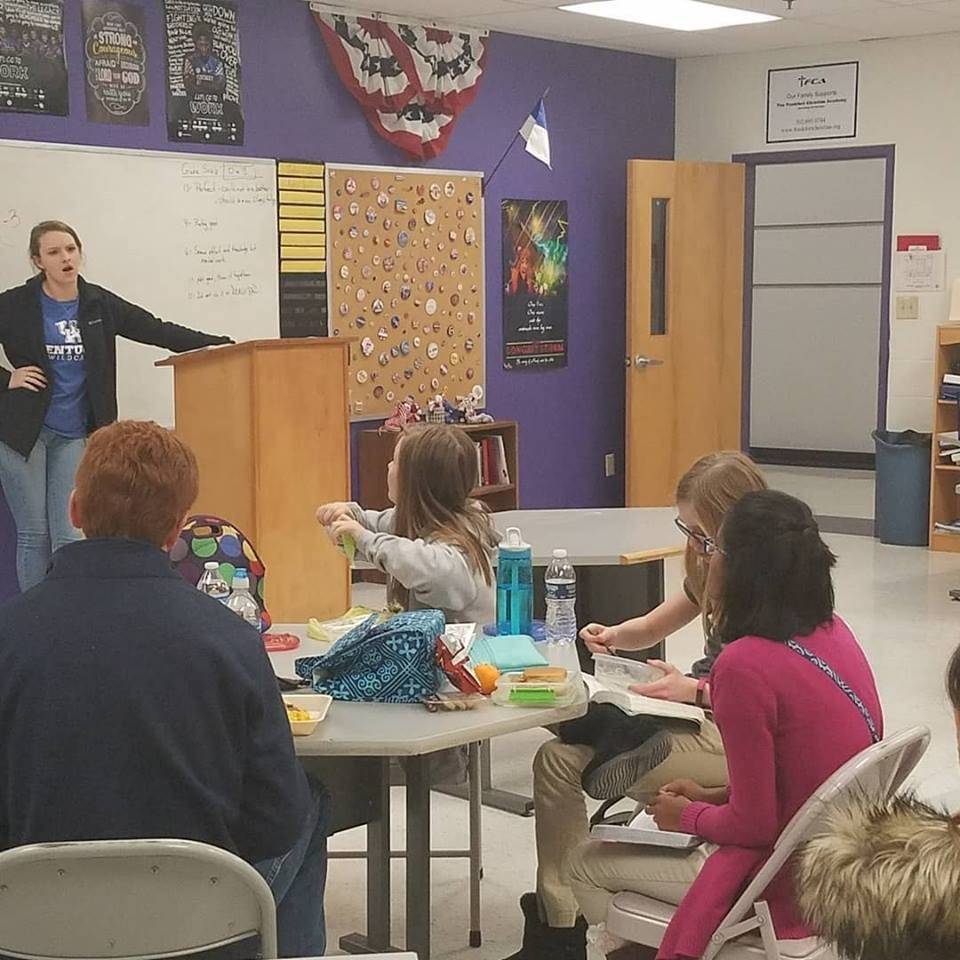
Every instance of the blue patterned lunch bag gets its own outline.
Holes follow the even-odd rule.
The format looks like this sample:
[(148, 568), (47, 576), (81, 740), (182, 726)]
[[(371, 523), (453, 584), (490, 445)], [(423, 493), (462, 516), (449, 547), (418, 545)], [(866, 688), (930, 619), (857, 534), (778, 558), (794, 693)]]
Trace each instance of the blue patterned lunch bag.
[(436, 643), (445, 630), (445, 618), (439, 610), (418, 610), (398, 614), (380, 623), (376, 614), (335, 642), (326, 656), (300, 658), (294, 663), (298, 676), (309, 681), (315, 691), (328, 694), (337, 700), (396, 703), (418, 703), (423, 697), (436, 693), (440, 681), (435, 658)]

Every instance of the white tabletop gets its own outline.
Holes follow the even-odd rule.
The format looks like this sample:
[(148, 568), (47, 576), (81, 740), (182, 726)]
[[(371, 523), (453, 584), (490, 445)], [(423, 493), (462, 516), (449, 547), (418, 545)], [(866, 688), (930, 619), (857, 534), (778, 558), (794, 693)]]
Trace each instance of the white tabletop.
[(684, 538), (673, 522), (677, 512), (672, 508), (606, 508), (602, 509), (540, 510), (520, 510), (494, 513), (491, 518), (501, 534), (509, 527), (519, 527), (525, 541), (531, 544), (535, 565), (549, 564), (554, 548), (565, 548), (574, 565), (597, 566), (617, 565), (624, 554), (662, 550), (667, 553), (684, 546)]
[[(585, 692), (571, 706), (555, 708), (505, 707), (486, 702), (473, 710), (431, 713), (419, 704), (388, 704), (335, 701), (331, 706), (327, 717), (310, 736), (293, 738), (299, 756), (408, 756), (428, 754), (449, 747), (485, 740), (505, 734), (557, 723), (584, 715), (586, 708)], [(294, 662), (298, 658), (323, 654), (330, 646), (307, 638), (303, 624), (276, 624), (270, 630), (275, 633), (292, 633), (302, 638), (300, 647), (292, 651), (269, 655), (278, 676), (295, 677)], [(578, 670), (574, 647), (541, 647), (551, 663)]]

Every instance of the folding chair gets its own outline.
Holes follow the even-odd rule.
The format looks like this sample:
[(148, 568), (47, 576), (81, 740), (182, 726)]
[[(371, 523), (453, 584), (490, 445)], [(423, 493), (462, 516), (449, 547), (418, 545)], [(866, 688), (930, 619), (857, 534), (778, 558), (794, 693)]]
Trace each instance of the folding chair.
[[(849, 761), (822, 784), (794, 816), (777, 839), (773, 852), (715, 931), (702, 960), (830, 960), (835, 958), (828, 946), (815, 937), (799, 940), (778, 941), (767, 904), (759, 897), (800, 845), (824, 830), (830, 807), (858, 794), (883, 800), (894, 794), (916, 766), (929, 745), (930, 731), (926, 726), (915, 726), (872, 745)], [(633, 892), (621, 892), (615, 896), (608, 911), (606, 927), (610, 933), (633, 942), (658, 947), (677, 907)]]
[(260, 955), (268, 959), (277, 957), (276, 907), (270, 887), (252, 866), (227, 851), (197, 841), (150, 839), (37, 844), (0, 852), (0, 954), (30, 960), (78, 960), (113, 957), (153, 960), (223, 946), (256, 936), (260, 937)]

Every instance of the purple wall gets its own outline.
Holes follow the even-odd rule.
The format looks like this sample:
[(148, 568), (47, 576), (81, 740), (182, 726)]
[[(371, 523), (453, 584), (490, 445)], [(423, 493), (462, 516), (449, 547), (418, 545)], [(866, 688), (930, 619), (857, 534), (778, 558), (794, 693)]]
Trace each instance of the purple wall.
[[(491, 40), (487, 70), (476, 101), (464, 113), (445, 153), (429, 166), (490, 172), (541, 91), (550, 86), (547, 108), (554, 167), (551, 171), (516, 146), (501, 168), (486, 197), (488, 384), (489, 408), (496, 416), (520, 422), (522, 504), (527, 507), (615, 506), (623, 502), (625, 298), (625, 161), (629, 158), (672, 158), (674, 143), (674, 61), (496, 33)], [(234, 151), (243, 155), (400, 166), (405, 157), (375, 134), (336, 76), (304, 0), (240, 0), (246, 145)], [(500, 260), (499, 202), (503, 197), (568, 200), (570, 224), (570, 324), (569, 367), (553, 373), (505, 373), (501, 368)], [(80, 3), (66, 5), (71, 117), (57, 118), (0, 114), (0, 138), (172, 150), (165, 133), (162, 3), (146, 3), (150, 78), (150, 127), (134, 128), (88, 123), (85, 118)], [(0, 504), (0, 596), (9, 591), (12, 580), (12, 528)], [(603, 455), (611, 450), (617, 454), (618, 477), (604, 479)], [(0, 278), (1, 288), (21, 278)]]

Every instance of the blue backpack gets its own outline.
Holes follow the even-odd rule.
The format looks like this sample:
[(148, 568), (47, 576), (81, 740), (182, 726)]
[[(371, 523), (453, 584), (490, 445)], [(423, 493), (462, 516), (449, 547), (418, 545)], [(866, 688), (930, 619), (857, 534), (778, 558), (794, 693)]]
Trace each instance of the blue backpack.
[(295, 669), (298, 676), (309, 681), (315, 691), (328, 694), (337, 700), (396, 703), (414, 703), (437, 692), (440, 678), (435, 656), (437, 642), (445, 629), (445, 617), (439, 610), (418, 610), (398, 614), (381, 623), (376, 613), (338, 640), (325, 656), (296, 659)]

